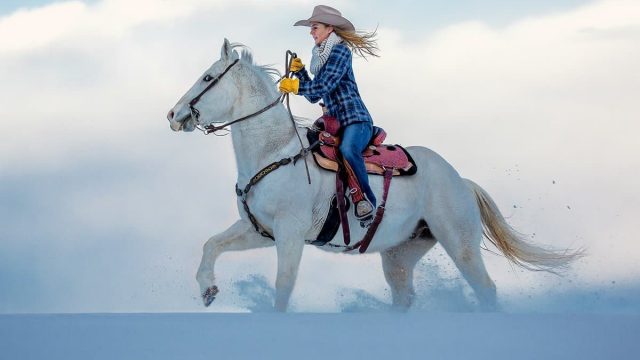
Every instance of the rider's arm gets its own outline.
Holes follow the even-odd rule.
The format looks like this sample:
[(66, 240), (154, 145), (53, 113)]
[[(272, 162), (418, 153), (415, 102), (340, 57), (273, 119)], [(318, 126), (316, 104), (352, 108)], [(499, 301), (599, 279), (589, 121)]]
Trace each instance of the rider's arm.
[(302, 82), (312, 81), (306, 69), (306, 67), (304, 67), (298, 71), (294, 73), (294, 77), (295, 76)]
[(316, 97), (320, 98), (329, 94), (338, 86), (339, 81), (347, 71), (351, 63), (351, 51), (344, 45), (340, 44), (335, 46), (332, 51), (323, 68), (313, 80), (307, 81), (301, 79), (298, 90), (298, 95), (303, 95), (308, 98), (311, 97)]
[[(311, 82), (312, 80), (309, 75), (306, 69), (306, 68), (303, 67), (302, 69), (294, 73), (294, 77), (295, 76), (300, 80), (300, 84), (301, 84), (305, 82)], [(312, 103), (314, 103), (318, 102), (322, 97), (321, 96), (317, 96), (306, 94), (304, 94), (305, 98)]]

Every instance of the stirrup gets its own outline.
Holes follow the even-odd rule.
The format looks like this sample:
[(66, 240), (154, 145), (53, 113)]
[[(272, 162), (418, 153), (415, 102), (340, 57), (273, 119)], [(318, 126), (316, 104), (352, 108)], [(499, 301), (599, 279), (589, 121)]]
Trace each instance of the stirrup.
[(372, 218), (373, 214), (373, 209), (374, 211), (372, 204), (367, 200), (362, 200), (355, 204), (355, 207), (354, 212), (357, 219), (361, 221), (361, 222), (366, 220)]

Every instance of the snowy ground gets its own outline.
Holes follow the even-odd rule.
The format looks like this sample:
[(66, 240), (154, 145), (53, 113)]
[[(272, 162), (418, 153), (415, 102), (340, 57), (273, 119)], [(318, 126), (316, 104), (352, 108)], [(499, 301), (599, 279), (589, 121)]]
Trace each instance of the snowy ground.
[[(229, 256), (221, 262), (225, 271), (220, 273), (220, 294), (212, 306), (206, 310), (197, 296), (197, 285), (194, 280), (150, 282), (152, 291), (147, 295), (126, 296), (127, 288), (113, 288), (117, 292), (111, 292), (102, 287), (89, 287), (88, 298), (69, 295), (58, 304), (76, 304), (85, 299), (84, 307), (74, 306), (76, 314), (30, 314), (26, 311), (4, 312), (0, 309), (0, 360), (59, 359), (282, 359), (410, 359), (414, 358), (437, 359), (625, 359), (636, 358), (640, 350), (640, 284), (636, 281), (612, 280), (598, 284), (588, 284), (578, 281), (570, 274), (564, 277), (515, 271), (510, 275), (521, 282), (518, 286), (499, 286), (501, 313), (480, 313), (469, 287), (454, 269), (446, 266), (446, 258), (437, 251), (416, 268), (416, 301), (410, 312), (403, 314), (390, 312), (390, 297), (374, 258), (339, 258), (334, 262), (320, 255), (308, 259), (306, 267), (317, 269), (312, 262), (321, 261), (328, 270), (322, 273), (303, 268), (290, 308), (293, 313), (283, 314), (270, 313), (274, 297), (273, 280), (273, 259), (266, 250)], [(41, 295), (29, 300), (43, 308), (49, 304), (56, 305), (55, 299)], [(92, 308), (106, 308), (102, 296), (111, 300), (117, 310), (101, 310), (96, 313)], [(526, 286), (530, 275), (546, 286)], [(253, 257), (264, 260), (252, 262)]]
[(573, 315), (561, 314), (449, 313), (412, 313), (404, 314), (382, 313), (312, 314), (229, 314), (184, 313), (180, 314), (87, 314), (65, 315), (0, 315), (0, 358), (10, 360), (49, 359), (235, 359), (406, 359), (414, 358), (433, 359), (628, 359), (636, 357), (639, 352), (640, 316), (593, 314)]

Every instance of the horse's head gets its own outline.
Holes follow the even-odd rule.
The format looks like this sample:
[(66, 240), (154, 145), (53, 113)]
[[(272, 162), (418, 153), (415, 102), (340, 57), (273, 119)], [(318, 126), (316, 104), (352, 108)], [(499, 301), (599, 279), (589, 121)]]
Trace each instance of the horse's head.
[(205, 125), (224, 122), (229, 117), (235, 100), (239, 94), (239, 89), (232, 73), (239, 67), (235, 64), (239, 61), (239, 56), (229, 41), (225, 38), (221, 51), (221, 58), (210, 66), (206, 71), (167, 114), (171, 129), (175, 131), (193, 131), (197, 125)]

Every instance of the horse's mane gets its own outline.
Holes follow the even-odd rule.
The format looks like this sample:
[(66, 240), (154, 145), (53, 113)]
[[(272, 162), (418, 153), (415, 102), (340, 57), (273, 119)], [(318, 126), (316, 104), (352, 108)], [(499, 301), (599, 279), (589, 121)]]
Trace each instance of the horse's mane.
[[(264, 65), (259, 65), (254, 62), (253, 54), (248, 46), (241, 43), (231, 43), (231, 49), (239, 48), (241, 49), (240, 58), (245, 64), (252, 66), (261, 77), (272, 84), (277, 80), (281, 78), (282, 76), (281, 72), (272, 64)], [(297, 126), (304, 128), (310, 127), (313, 123), (312, 119), (302, 117), (294, 115), (294, 120)]]
[(254, 62), (253, 55), (249, 47), (241, 43), (232, 43), (231, 48), (232, 50), (236, 48), (241, 48), (240, 60), (246, 64), (251, 66), (255, 68), (259, 74), (267, 76), (272, 82), (278, 79), (282, 76), (279, 70), (276, 69), (273, 64), (265, 65), (259, 65)]

